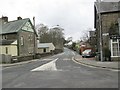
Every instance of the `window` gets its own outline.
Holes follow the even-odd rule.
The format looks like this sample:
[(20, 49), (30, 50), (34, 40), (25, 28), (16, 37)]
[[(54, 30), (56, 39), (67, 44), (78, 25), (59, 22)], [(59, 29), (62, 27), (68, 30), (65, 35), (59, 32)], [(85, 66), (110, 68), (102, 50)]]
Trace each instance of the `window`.
[(115, 57), (118, 56), (116, 57), (120, 56), (120, 41), (117, 39), (112, 39), (111, 42), (111, 56)]
[(8, 54), (8, 47), (6, 47), (6, 54)]
[(7, 39), (7, 35), (2, 35), (2, 39), (4, 40)]
[(24, 39), (22, 35), (21, 40), (21, 45), (24, 45)]
[(43, 52), (46, 52), (46, 48), (42, 49), (45, 51)]
[(31, 33), (28, 38), (30, 42), (31, 41), (33, 40), (32, 37), (33, 37)]
[(118, 44), (117, 43), (113, 43), (113, 56), (118, 56)]
[(29, 42), (31, 39), (31, 35), (29, 35), (28, 39), (29, 37)]
[(115, 38), (113, 38), (112, 41), (113, 43), (117, 43), (117, 39)]

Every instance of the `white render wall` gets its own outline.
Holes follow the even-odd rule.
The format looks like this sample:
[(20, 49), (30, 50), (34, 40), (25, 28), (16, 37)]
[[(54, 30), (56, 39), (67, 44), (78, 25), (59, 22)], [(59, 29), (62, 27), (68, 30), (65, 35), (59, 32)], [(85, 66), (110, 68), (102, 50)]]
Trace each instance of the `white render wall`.
[(15, 45), (3, 45), (5, 46), (0, 46), (0, 54), (5, 54), (6, 56), (6, 46), (8, 49), (8, 55), (17, 56), (17, 46)]

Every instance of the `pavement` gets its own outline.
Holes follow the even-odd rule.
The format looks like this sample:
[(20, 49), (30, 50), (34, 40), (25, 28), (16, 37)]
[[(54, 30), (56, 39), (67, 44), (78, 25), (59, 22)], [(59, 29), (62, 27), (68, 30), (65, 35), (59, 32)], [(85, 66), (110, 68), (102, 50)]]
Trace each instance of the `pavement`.
[(39, 59), (35, 59), (33, 60), (32, 60), (20, 62), (9, 64), (0, 64), (0, 67), (7, 67), (19, 65), (30, 63)]
[(119, 63), (120, 65), (120, 62), (116, 61), (110, 61), (112, 62), (108, 61), (106, 61), (100, 62), (102, 61), (97, 61), (96, 62), (95, 57), (91, 58), (82, 58), (82, 56), (78, 55), (77, 54), (74, 58), (75, 61), (81, 64), (88, 65), (90, 66), (103, 68), (114, 69), (120, 70)]
[[(30, 63), (35, 62), (33, 61), (38, 61), (40, 59), (33, 59), (31, 60), (25, 61), (13, 63), (7, 64), (0, 64), (0, 67), (7, 67), (19, 65)], [(45, 57), (39, 58), (42, 59), (47, 58), (51, 56), (47, 56)]]

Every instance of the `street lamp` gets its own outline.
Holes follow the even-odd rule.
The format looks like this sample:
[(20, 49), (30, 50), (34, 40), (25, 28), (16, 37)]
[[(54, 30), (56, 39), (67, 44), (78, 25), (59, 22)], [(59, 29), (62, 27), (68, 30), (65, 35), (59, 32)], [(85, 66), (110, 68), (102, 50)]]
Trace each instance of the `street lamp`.
[(101, 5), (100, 7), (101, 0), (97, 0), (98, 5), (98, 9), (99, 21), (99, 25), (100, 37), (100, 57), (101, 61), (103, 61), (103, 57), (102, 44), (102, 36), (101, 23), (101, 16), (100, 9)]

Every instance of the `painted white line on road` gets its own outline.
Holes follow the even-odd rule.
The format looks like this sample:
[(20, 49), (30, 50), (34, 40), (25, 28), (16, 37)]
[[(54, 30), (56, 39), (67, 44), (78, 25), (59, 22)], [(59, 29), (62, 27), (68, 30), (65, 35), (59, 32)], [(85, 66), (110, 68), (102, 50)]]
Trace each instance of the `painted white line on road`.
[(118, 72), (120, 72), (120, 70), (117, 70), (111, 69), (111, 71)]
[(66, 53), (63, 53), (65, 52), (61, 53), (58, 55), (62, 55)]
[(72, 60), (68, 58), (66, 58), (62, 59), (66, 61), (67, 60)]
[(74, 51), (73, 53), (72, 51), (73, 55), (75, 55)]
[(105, 68), (92, 66), (84, 64), (81, 63), (76, 61), (76, 59), (75, 61), (73, 56), (72, 59), (74, 62), (87, 67), (99, 69), (109, 70), (110, 71), (119, 72), (120, 70), (114, 69)]
[(52, 59), (44, 59), (40, 61), (45, 61), (43, 60), (47, 61), (54, 60)]
[(57, 70), (56, 66), (56, 62), (58, 59), (58, 58), (54, 60), (41, 66), (36, 68), (30, 71), (49, 71), (47, 70), (56, 71)]
[(23, 82), (20, 83), (16, 84), (15, 83), (14, 87), (17, 88), (22, 86), (26, 84)]

